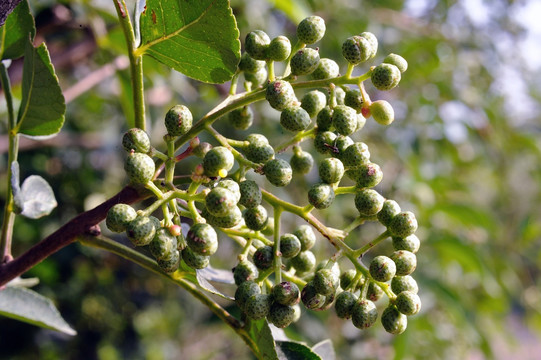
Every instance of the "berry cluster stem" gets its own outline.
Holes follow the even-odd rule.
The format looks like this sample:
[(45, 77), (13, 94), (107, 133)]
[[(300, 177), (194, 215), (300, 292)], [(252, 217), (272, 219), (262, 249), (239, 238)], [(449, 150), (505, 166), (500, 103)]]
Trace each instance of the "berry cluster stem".
[(278, 284), (282, 282), (282, 258), (280, 250), (280, 230), (281, 216), (283, 209), (279, 206), (275, 206), (274, 209), (274, 249), (273, 247), (274, 255), (274, 260), (275, 282)]

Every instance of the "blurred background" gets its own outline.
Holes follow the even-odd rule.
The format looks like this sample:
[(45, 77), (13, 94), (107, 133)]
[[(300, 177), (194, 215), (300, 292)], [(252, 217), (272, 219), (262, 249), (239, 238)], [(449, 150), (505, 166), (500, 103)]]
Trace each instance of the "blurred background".
[[(539, 359), (541, 352), (541, 215), (541, 21), (541, 2), (534, 0), (510, 1), (496, 0), (406, 0), (358, 1), (350, 0), (230, 0), (243, 38), (250, 30), (263, 29), (272, 37), (286, 34), (294, 43), (296, 23), (312, 13), (325, 18), (328, 33), (318, 45), (321, 56), (336, 59), (344, 73), (346, 66), (340, 50), (345, 38), (363, 31), (372, 31), (379, 39), (378, 55), (372, 63), (358, 67), (355, 74), (360, 74), (392, 52), (404, 56), (410, 64), (398, 88), (386, 93), (377, 92), (367, 81), (366, 87), (373, 100), (386, 99), (395, 107), (396, 121), (387, 128), (370, 121), (354, 140), (368, 143), (373, 161), (381, 165), (385, 178), (377, 188), (385, 197), (397, 200), (403, 209), (414, 211), (420, 224), (418, 235), (422, 242), (415, 275), (423, 305), (421, 313), (409, 319), (408, 330), (400, 336), (389, 336), (379, 324), (364, 332), (337, 318), (332, 310), (322, 314), (304, 311), (300, 321), (286, 330), (287, 336), (311, 345), (331, 337), (338, 359)], [(41, 279), (35, 290), (53, 299), (63, 316), (79, 334), (71, 337), (0, 317), (0, 359), (187, 359), (252, 359), (248, 349), (237, 336), (187, 293), (116, 256), (73, 243), (25, 274)], [(127, 129), (132, 115), (125, 47), (112, 2), (103, 0), (51, 1), (29, 1), (38, 27), (37, 38), (46, 42), (68, 102), (66, 122), (60, 135), (45, 142), (21, 140), (21, 178), (38, 173), (50, 182), (60, 205), (51, 216), (38, 220), (16, 219), (14, 253), (18, 255), (78, 213), (91, 208), (117, 192), (126, 182), (119, 134)], [(163, 145), (163, 115), (175, 103), (187, 104), (197, 119), (213, 108), (228, 90), (228, 85), (199, 84), (145, 57), (145, 82), (149, 131), (157, 148)], [(283, 136), (277, 113), (266, 104), (257, 104), (254, 131), (264, 133), (271, 140)], [(316, 213), (326, 223), (338, 228), (355, 215), (351, 198), (342, 198), (329, 211)], [(307, 203), (302, 187), (317, 181), (316, 169), (277, 194), (300, 204)], [(238, 248), (224, 238), (212, 266), (232, 269)], [(364, 225), (351, 236), (350, 243), (359, 247), (382, 229)], [(0, 136), (0, 184), (6, 184), (7, 136)], [(9, 70), (14, 88), (20, 85), (22, 62), (14, 62)], [(223, 121), (215, 127), (234, 139), (243, 139), (248, 132), (235, 132)], [(316, 254), (320, 261), (331, 254), (332, 248), (320, 236)], [(373, 250), (375, 255), (392, 251), (388, 242)], [(178, 170), (188, 174), (197, 162), (196, 158)], [(7, 119), (4, 97), (0, 102), (1, 118)], [(233, 313), (239, 315), (234, 305), (221, 301)], [(1, 185), (1, 201), (5, 200), (5, 185)], [(291, 221), (285, 224), (286, 229), (296, 225)]]

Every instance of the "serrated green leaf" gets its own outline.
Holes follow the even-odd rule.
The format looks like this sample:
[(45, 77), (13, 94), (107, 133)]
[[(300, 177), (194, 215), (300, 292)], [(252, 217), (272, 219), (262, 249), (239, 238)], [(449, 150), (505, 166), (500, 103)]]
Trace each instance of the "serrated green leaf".
[(329, 338), (318, 343), (312, 347), (312, 351), (321, 357), (322, 360), (336, 360), (336, 353), (335, 353), (332, 341)]
[(42, 327), (51, 329), (62, 332), (69, 335), (76, 335), (76, 331), (71, 328), (62, 317), (54, 305), (51, 300), (31, 290), (25, 288), (13, 287), (9, 286), (0, 292), (0, 314), (8, 317)]
[(182, 1), (164, 0), (147, 0), (145, 9), (140, 15), (140, 26), (141, 44), (136, 51), (139, 54), (147, 54), (166, 65), (194, 79), (209, 83), (223, 83), (231, 79), (236, 70), (240, 57), (240, 50), (239, 31), (228, 0), (186, 0)]
[(287, 342), (276, 342), (276, 351), (278, 355), (279, 360), (323, 360), (320, 356), (315, 353), (307, 346), (297, 342), (285, 341)]
[(19, 110), (16, 130), (23, 135), (40, 138), (51, 136), (59, 132), (64, 122), (64, 116), (66, 108), (65, 104), (65, 100), (60, 87), (45, 44), (42, 44), (35, 49), (30, 42), (27, 42), (25, 53), (23, 69), (22, 94), (22, 100)]
[(58, 205), (52, 189), (45, 179), (40, 176), (35, 175), (31, 175), (24, 181), (17, 195), (15, 195), (15, 202), (21, 210), (21, 215), (32, 219), (36, 219), (50, 214), (53, 209)]
[(258, 358), (266, 360), (278, 360), (278, 356), (275, 349), (276, 344), (273, 338), (272, 333), (266, 320), (264, 319), (258, 320), (256, 321), (247, 319), (246, 324), (246, 328), (251, 338), (256, 345), (258, 352)]
[(26, 43), (30, 40), (33, 41), (36, 31), (33, 17), (30, 13), (29, 7), (26, 0), (20, 2), (6, 20), (5, 24), (0, 29), (0, 57), (2, 60), (9, 59), (17, 59), (24, 55)]

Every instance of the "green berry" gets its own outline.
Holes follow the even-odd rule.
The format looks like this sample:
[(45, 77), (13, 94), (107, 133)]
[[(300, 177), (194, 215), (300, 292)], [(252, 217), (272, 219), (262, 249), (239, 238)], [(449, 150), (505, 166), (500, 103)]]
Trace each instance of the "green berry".
[(384, 294), (384, 292), (375, 282), (371, 281), (368, 285), (367, 294), (367, 298), (372, 301), (376, 301), (380, 299)]
[(371, 162), (363, 164), (356, 169), (350, 170), (350, 174), (349, 177), (356, 182), (356, 186), (359, 188), (371, 188), (379, 184), (383, 177), (383, 173), (379, 165)]
[(266, 210), (263, 206), (259, 205), (252, 208), (245, 209), (243, 216), (245, 221), (246, 226), (250, 229), (257, 231), (262, 230), (266, 227), (268, 219), (268, 215)]
[(233, 193), (235, 197), (235, 203), (239, 202), (241, 197), (240, 188), (239, 184), (235, 181), (231, 179), (223, 179), (217, 183), (215, 187), (219, 187), (227, 189)]
[(235, 129), (240, 130), (246, 130), (252, 125), (254, 116), (252, 111), (250, 107), (246, 106), (239, 108), (235, 109), (230, 112), (227, 117), (230, 123)]
[(358, 299), (356, 295), (348, 291), (344, 291), (336, 296), (335, 305), (335, 310), (338, 317), (344, 319), (351, 319), (353, 309), (356, 304)]
[(283, 187), (289, 184), (292, 178), (292, 169), (288, 162), (284, 160), (280, 159), (272, 159), (266, 163), (263, 167), (263, 171), (268, 181), (275, 186), (279, 187)]
[(169, 230), (165, 228), (159, 228), (156, 232), (155, 236), (149, 244), (149, 250), (153, 257), (157, 259), (166, 259), (171, 257), (173, 253), (177, 250), (178, 245), (177, 238), (171, 234)]
[(181, 136), (188, 132), (192, 126), (193, 121), (193, 117), (191, 112), (186, 106), (182, 105), (175, 105), (168, 111), (165, 117), (165, 125), (169, 135), (174, 136)]
[(370, 44), (371, 48), (371, 51), (369, 55), (369, 59), (373, 58), (376, 54), (378, 47), (378, 41), (376, 37), (373, 33), (369, 32), (364, 32), (360, 34), (360, 36), (367, 40)]
[(243, 260), (236, 265), (233, 269), (233, 275), (235, 283), (238, 286), (245, 282), (253, 281), (259, 276), (259, 272), (256, 266), (251, 262), (247, 260)]
[(206, 208), (212, 215), (217, 216), (224, 216), (228, 214), (233, 208), (237, 203), (237, 199), (235, 194), (229, 190), (223, 187), (215, 187), (208, 193), (205, 199)]
[(297, 76), (304, 75), (308, 75), (312, 73), (317, 68), (320, 58), (318, 50), (310, 48), (305, 48), (296, 52), (291, 59), (290, 63), (291, 69), (291, 73)]
[(182, 250), (181, 254), (184, 261), (186, 265), (194, 269), (203, 269), (209, 265), (210, 257), (205, 255), (198, 254), (192, 251), (190, 247), (186, 247), (186, 248)]
[(401, 313), (399, 311), (396, 307), (391, 305), (384, 310), (381, 316), (381, 321), (384, 328), (387, 332), (395, 335), (403, 333), (407, 327), (407, 317)]
[(350, 169), (354, 169), (360, 167), (361, 165), (369, 163), (370, 159), (370, 153), (368, 149), (367, 145), (361, 142), (357, 142), (352, 145), (348, 146), (344, 152), (342, 159), (346, 168)]
[(194, 253), (208, 256), (213, 255), (216, 251), (218, 247), (218, 240), (216, 232), (212, 226), (208, 224), (204, 223), (197, 223), (192, 226), (188, 232), (187, 237), (187, 241), (188, 245)]
[(244, 311), (248, 317), (253, 320), (257, 320), (265, 318), (269, 314), (271, 305), (272, 303), (272, 299), (270, 295), (266, 294), (255, 294), (250, 297), (246, 302), (244, 307)]
[(325, 305), (326, 297), (323, 295), (318, 293), (315, 288), (313, 282), (309, 281), (304, 287), (301, 293), (301, 300), (305, 307), (312, 310), (315, 310)]
[(129, 152), (133, 150), (136, 152), (145, 153), (145, 154), (149, 152), (151, 147), (150, 140), (148, 134), (144, 130), (137, 128), (130, 128), (123, 136), (122, 141), (122, 145), (125, 150)]
[(381, 125), (390, 125), (394, 120), (394, 111), (390, 103), (384, 100), (378, 100), (373, 102), (370, 106), (370, 110), (371, 114), (375, 121)]
[(417, 314), (421, 308), (421, 301), (419, 297), (416, 293), (408, 291), (403, 291), (397, 295), (396, 301), (395, 303), (398, 310), (403, 314), (409, 316)]
[(148, 245), (152, 240), (156, 232), (156, 223), (151, 217), (143, 216), (138, 216), (129, 223), (126, 228), (126, 233), (129, 239), (133, 245), (137, 246), (141, 246)]
[(124, 168), (132, 184), (145, 184), (149, 182), (153, 177), (155, 172), (155, 164), (151, 157), (147, 155), (142, 153), (132, 152), (127, 156), (125, 163)]
[(272, 266), (274, 259), (274, 252), (272, 247), (270, 246), (264, 246), (258, 249), (257, 249), (253, 255), (253, 261), (257, 268), (260, 269), (264, 270), (269, 268)]
[(212, 145), (210, 143), (206, 142), (201, 142), (200, 144), (196, 146), (193, 150), (193, 154), (200, 158), (204, 158), (204, 157), (209, 150), (212, 149)]
[(342, 45), (342, 54), (347, 61), (351, 64), (356, 65), (369, 59), (372, 54), (373, 49), (370, 43), (367, 39), (360, 36), (353, 36), (346, 39)]
[(390, 90), (397, 86), (401, 79), (401, 74), (399, 69), (394, 65), (384, 63), (377, 66), (372, 70), (371, 77), (372, 84), (380, 91), (385, 91)]
[(313, 283), (315, 288), (317, 292), (323, 295), (327, 296), (335, 293), (339, 286), (340, 280), (339, 275), (335, 273), (330, 269), (321, 269), (316, 272), (313, 279)]
[(251, 296), (256, 295), (261, 293), (261, 290), (258, 284), (252, 281), (245, 281), (238, 285), (238, 287), (235, 292), (234, 299), (235, 297), (235, 302), (240, 309), (244, 311), (245, 305), (247, 301)]
[(180, 263), (180, 253), (179, 251), (175, 249), (171, 254), (171, 256), (169, 257), (157, 259), (157, 263), (160, 268), (165, 272), (167, 273), (171, 273), (175, 272), (178, 268)]
[(268, 35), (264, 31), (260, 30), (255, 30), (249, 33), (248, 33), (245, 39), (245, 50), (253, 59), (258, 60), (266, 60), (267, 54), (267, 50), (269, 46), (271, 41)]
[(408, 275), (406, 276), (396, 276), (392, 278), (391, 284), (391, 288), (394, 294), (399, 294), (405, 291), (416, 293), (418, 292), (418, 287), (417, 283), (413, 277)]
[(345, 90), (340, 87), (336, 87), (334, 92), (335, 98), (337, 105), (345, 105)]
[(356, 110), (357, 113), (360, 113), (364, 104), (361, 91), (358, 89), (348, 89), (345, 91), (345, 95), (344, 104)]
[(284, 109), (281, 113), (280, 118), (280, 123), (285, 129), (290, 131), (295, 132), (301, 131), (305, 129), (310, 125), (311, 121), (310, 116), (306, 110), (301, 107), (297, 106), (289, 106)]
[(279, 111), (283, 110), (287, 107), (292, 105), (297, 99), (293, 89), (290, 83), (284, 80), (277, 80), (272, 82), (267, 86), (266, 91), (265, 97), (271, 107)]
[(288, 281), (284, 281), (279, 284), (277, 284), (273, 287), (271, 292), (273, 300), (281, 305), (292, 306), (300, 302), (300, 290), (296, 284)]
[(286, 60), (289, 56), (291, 52), (291, 42), (287, 37), (283, 36), (278, 36), (271, 41), (267, 50), (267, 59), (274, 61), (282, 61)]
[[(328, 265), (330, 260), (327, 259), (322, 261), (317, 264), (315, 269), (314, 272), (327, 268)], [(340, 276), (341, 272), (339, 265), (337, 262), (333, 262), (333, 263), (330, 269), (338, 278)]]
[(323, 38), (326, 29), (325, 22), (321, 17), (317, 16), (309, 16), (301, 21), (297, 27), (297, 35), (298, 39), (301, 43), (308, 44), (312, 44), (317, 42)]
[(255, 134), (250, 134), (246, 137), (246, 141), (250, 144), (250, 146), (256, 146), (268, 145), (269, 143), (268, 139), (263, 135), (261, 134), (253, 133)]
[(392, 200), (385, 200), (383, 204), (383, 206), (381, 210), (377, 215), (377, 219), (382, 225), (387, 227), (395, 216), (401, 211), (401, 209), (399, 205), (396, 201)]
[(417, 260), (416, 255), (411, 252), (404, 250), (398, 250), (391, 255), (391, 259), (395, 262), (396, 266), (396, 275), (400, 276), (404, 276), (409, 275), (416, 269), (417, 264)]
[(312, 90), (304, 95), (301, 101), (301, 106), (309, 115), (312, 118), (318, 114), (326, 105), (327, 100), (325, 94), (318, 90)]
[(396, 237), (392, 237), (392, 243), (395, 250), (404, 250), (409, 251), (415, 254), (419, 249), (420, 245), (420, 241), (418, 237), (414, 234), (413, 234), (404, 238)]
[(365, 299), (361, 299), (354, 305), (351, 311), (352, 315), (352, 322), (354, 326), (360, 329), (366, 329), (370, 327), (374, 324), (377, 319), (378, 314), (377, 309), (375, 305), (372, 301)]
[(409, 211), (405, 211), (397, 214), (392, 220), (388, 227), (393, 237), (398, 237), (405, 238), (415, 233), (416, 229), (417, 231), (418, 224), (414, 214)]
[(311, 154), (307, 152), (303, 151), (299, 147), (297, 152), (294, 148), (294, 153), (290, 160), (290, 164), (292, 168), (294, 174), (299, 174), (304, 175), (310, 172), (314, 164), (314, 160)]
[(321, 307), (314, 309), (316, 311), (323, 311), (328, 310), (333, 304), (335, 299), (335, 295), (333, 292), (333, 294), (326, 296), (325, 297), (325, 301)]
[(383, 61), (383, 63), (386, 63), (394, 65), (399, 69), (401, 73), (403, 73), (407, 70), (408, 66), (408, 63), (402, 56), (392, 53), (388, 55), (387, 55)]
[(323, 132), (323, 131), (327, 131), (331, 129), (332, 127), (332, 118), (333, 110), (328, 106), (326, 106), (318, 112), (316, 119), (316, 123), (319, 130)]
[(355, 277), (357, 273), (355, 269), (350, 269), (340, 274), (340, 287), (343, 289), (347, 289), (351, 284), (354, 280)]
[(382, 209), (385, 198), (376, 191), (372, 189), (362, 189), (356, 193), (355, 198), (355, 206), (359, 212), (361, 216), (367, 216), (367, 217), (375, 215)]
[(107, 228), (113, 232), (120, 233), (125, 231), (128, 224), (138, 216), (134, 208), (129, 205), (125, 204), (116, 204), (110, 208), (107, 214), (106, 219), (106, 224)]
[(319, 175), (322, 181), (328, 184), (332, 184), (340, 182), (344, 174), (344, 167), (342, 163), (339, 159), (335, 158), (325, 158), (319, 165)]
[(309, 250), (305, 250), (307, 251), (302, 251), (296, 256), (291, 259), (291, 265), (300, 273), (305, 273), (311, 271), (315, 267), (316, 263), (316, 259), (314, 254)]
[(362, 113), (362, 112), (357, 114), (357, 127), (355, 131), (359, 131), (364, 127), (366, 123), (366, 119)]
[(224, 216), (219, 217), (214, 215), (210, 214), (206, 208), (204, 208), (201, 215), (206, 219), (209, 224), (216, 227), (225, 228), (231, 228), (237, 226), (242, 220), (242, 213), (238, 206), (234, 206), (231, 212)]
[(214, 147), (207, 152), (203, 160), (203, 166), (206, 175), (211, 177), (215, 177), (219, 176), (221, 171), (225, 170), (227, 172), (233, 167), (234, 163), (234, 157), (230, 150), (222, 146)]
[(333, 153), (334, 145), (336, 138), (336, 134), (330, 131), (323, 131), (317, 133), (314, 139), (314, 146), (317, 152), (324, 154)]
[(268, 316), (268, 321), (274, 325), (279, 328), (284, 328), (290, 325), (294, 321), (295, 317), (295, 311), (293, 307), (284, 305), (277, 303), (273, 303), (270, 308)]
[(337, 132), (343, 135), (349, 135), (353, 133), (357, 128), (357, 114), (354, 108), (344, 105), (338, 105), (333, 109), (332, 120), (333, 125)]
[(247, 208), (252, 208), (256, 207), (261, 204), (262, 198), (262, 194), (260, 188), (256, 182), (251, 180), (246, 180), (241, 182), (239, 186), (240, 188), (240, 199), (239, 203)]
[(274, 149), (271, 145), (267, 144), (258, 144), (250, 143), (246, 148), (245, 152), (247, 159), (253, 162), (260, 163), (264, 163), (270, 160), (274, 157)]
[(374, 257), (370, 263), (369, 270), (370, 274), (374, 280), (381, 282), (386, 282), (390, 280), (395, 276), (396, 272), (396, 266), (392, 259), (386, 256), (381, 255)]
[(312, 185), (308, 192), (308, 200), (311, 205), (318, 209), (324, 209), (329, 207), (332, 203), (334, 201), (335, 195), (333, 188), (331, 185), (324, 183), (319, 183)]
[(256, 88), (266, 83), (267, 79), (267, 69), (263, 68), (254, 73), (251, 73), (245, 72), (244, 75), (246, 81), (251, 83), (252, 87), (252, 88)]
[(353, 140), (348, 136), (340, 135), (338, 135), (336, 139), (334, 144), (334, 148), (335, 152), (334, 152), (330, 155), (338, 158), (338, 159), (342, 160), (343, 155), (345, 151), (350, 145), (354, 144)]
[(301, 243), (298, 237), (293, 234), (287, 233), (280, 237), (280, 251), (283, 258), (291, 258), (297, 256), (301, 250)]
[(321, 58), (316, 69), (310, 75), (313, 80), (318, 80), (334, 78), (339, 76), (339, 66), (334, 60), (326, 58)]
[[(274, 232), (274, 219), (273, 217), (269, 217), (267, 222), (267, 226), (261, 231), (263, 235), (269, 236), (273, 236)], [(256, 240), (258, 241), (260, 240), (254, 239), (253, 242), (254, 244)]]
[(239, 70), (249, 73), (256, 73), (261, 70), (264, 69), (265, 65), (265, 61), (257, 60), (253, 59), (249, 54), (245, 53), (241, 56), (241, 58), (238, 66)]

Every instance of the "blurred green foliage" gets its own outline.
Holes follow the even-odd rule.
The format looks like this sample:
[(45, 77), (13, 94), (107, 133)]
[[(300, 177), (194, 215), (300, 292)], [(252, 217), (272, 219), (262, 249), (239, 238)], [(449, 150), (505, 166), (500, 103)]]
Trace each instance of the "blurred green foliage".
[[(422, 241), (416, 277), (423, 302), (422, 312), (410, 319), (408, 329), (402, 336), (390, 336), (379, 326), (362, 333), (330, 312), (313, 314), (304, 309), (301, 321), (285, 331), (291, 338), (314, 344), (330, 336), (340, 359), (441, 359), (502, 358), (513, 353), (528, 359), (541, 352), (538, 345), (541, 328), (541, 190), (540, 86), (541, 60), (533, 55), (532, 38), (541, 36), (529, 19), (539, 6), (534, 0), (512, 1), (423, 1), (299, 0), (295, 1), (231, 0), (242, 38), (252, 29), (264, 29), (271, 37), (285, 34), (294, 40), (296, 23), (306, 15), (317, 14), (326, 19), (327, 33), (319, 45), (321, 56), (337, 59), (345, 72), (340, 50), (342, 41), (353, 34), (371, 30), (381, 43), (375, 63), (391, 51), (404, 56), (410, 65), (399, 87), (386, 94), (367, 88), (373, 99), (388, 99), (396, 109), (396, 122), (386, 129), (370, 121), (360, 135), (385, 173), (379, 191), (416, 213), (420, 226), (418, 234)], [(26, 276), (37, 276), (42, 281), (36, 290), (54, 300), (64, 317), (79, 333), (73, 338), (6, 319), (0, 319), (1, 358), (17, 359), (97, 359), (204, 359), (251, 358), (247, 346), (189, 295), (116, 256), (75, 244), (66, 248), (32, 269)], [(128, 74), (125, 66), (69, 102), (65, 127), (55, 140), (35, 146), (21, 145), (21, 177), (36, 173), (49, 180), (60, 205), (49, 217), (34, 221), (16, 218), (14, 252), (18, 255), (79, 212), (91, 208), (120, 189), (125, 184), (119, 135), (131, 120)], [(124, 44), (111, 1), (30, 1), (38, 27), (37, 36), (48, 43), (63, 89), (69, 91), (124, 54)], [(188, 104), (196, 118), (202, 116), (228, 91), (228, 87), (196, 83), (148, 58), (145, 63), (147, 112), (153, 141), (158, 148), (165, 131), (161, 122), (167, 108), (176, 103)], [(258, 104), (255, 131), (268, 134), (269, 139), (282, 134), (275, 115), (266, 105)], [(318, 212), (327, 224), (344, 222), (354, 209), (346, 204), (335, 204), (332, 212)], [(213, 260), (215, 267), (233, 268), (236, 248), (222, 240), (219, 259)], [(364, 226), (354, 234), (360, 244), (377, 230)], [(218, 122), (216, 128), (235, 139), (246, 135)], [(304, 191), (288, 191), (290, 200), (305, 204)], [(314, 171), (296, 185), (315, 183), (318, 174)], [(5, 184), (6, 156), (1, 158), (0, 184)], [(320, 237), (318, 253), (327, 254), (331, 247)], [(16, 61), (10, 68), (15, 79), (18, 66)], [(223, 302), (235, 314), (234, 305)]]

